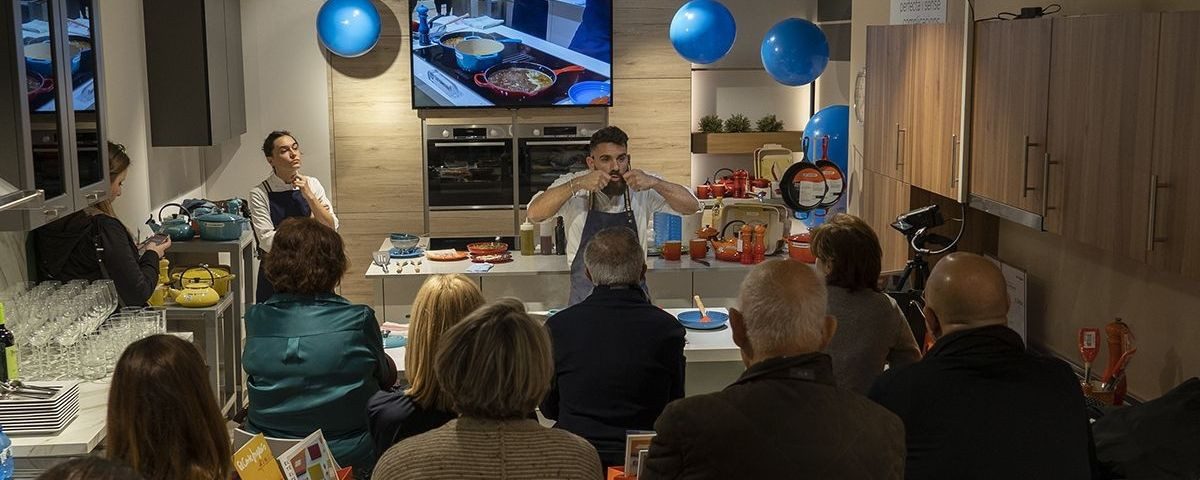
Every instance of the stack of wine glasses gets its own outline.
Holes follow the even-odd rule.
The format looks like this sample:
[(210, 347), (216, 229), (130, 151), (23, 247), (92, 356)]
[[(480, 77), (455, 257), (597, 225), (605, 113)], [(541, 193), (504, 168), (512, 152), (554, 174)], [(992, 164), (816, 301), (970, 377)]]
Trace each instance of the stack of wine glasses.
[(4, 304), (8, 327), (15, 335), (19, 353), (20, 377), (30, 380), (99, 379), (110, 373), (118, 357), (129, 343), (153, 334), (165, 332), (165, 311), (131, 306), (117, 311), (119, 298), (112, 280), (74, 280), (64, 284), (52, 281), (35, 284), (28, 282), (19, 283), (0, 292), (0, 303)]

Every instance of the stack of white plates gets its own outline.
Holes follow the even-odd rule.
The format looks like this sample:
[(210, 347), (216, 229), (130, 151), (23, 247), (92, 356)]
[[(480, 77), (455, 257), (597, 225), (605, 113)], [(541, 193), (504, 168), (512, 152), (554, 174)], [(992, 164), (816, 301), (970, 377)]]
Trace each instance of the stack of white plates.
[(55, 395), (46, 399), (39, 399), (11, 396), (0, 400), (0, 425), (3, 425), (5, 433), (9, 435), (54, 435), (61, 431), (77, 416), (79, 409), (79, 393), (78, 382), (27, 382), (31, 385), (60, 388)]

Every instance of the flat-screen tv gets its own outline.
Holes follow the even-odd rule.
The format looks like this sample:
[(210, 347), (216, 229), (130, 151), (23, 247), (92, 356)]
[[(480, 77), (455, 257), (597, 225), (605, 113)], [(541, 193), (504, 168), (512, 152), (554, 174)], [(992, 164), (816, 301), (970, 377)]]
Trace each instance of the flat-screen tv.
[(504, 2), (479, 2), (468, 0), (410, 0), (411, 32), (412, 103), (415, 109), (444, 108), (510, 108), (612, 106), (612, 0), (516, 0)]

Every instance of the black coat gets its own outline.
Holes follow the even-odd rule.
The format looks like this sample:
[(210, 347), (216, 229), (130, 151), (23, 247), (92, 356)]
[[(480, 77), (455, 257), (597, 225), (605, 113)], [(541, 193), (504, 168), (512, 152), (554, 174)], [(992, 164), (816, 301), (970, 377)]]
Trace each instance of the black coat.
[(885, 372), (875, 383), (869, 396), (899, 416), (905, 422), (908, 449), (906, 475), (908, 479), (986, 478), (1005, 479), (1028, 479), (1041, 478), (1063, 480), (1090, 478), (1090, 430), (1079, 382), (1064, 361), (1028, 354), (1020, 337), (1006, 326), (998, 325), (950, 333), (940, 338), (922, 361)]
[(552, 341), (555, 364), (555, 375), (551, 390), (541, 405), (543, 415), (558, 422), (554, 425), (584, 438), (596, 447), (602, 463), (606, 465), (623, 464), (626, 430), (651, 430), (657, 417), (668, 403), (684, 395), (685, 359), (683, 353), (686, 332), (673, 316), (650, 303), (640, 288), (597, 287), (585, 300), (550, 317), (546, 323)]
[(56, 280), (64, 282), (77, 279), (94, 280), (105, 278), (98, 261), (94, 238), (98, 238), (104, 250), (104, 266), (108, 278), (112, 280), (123, 304), (129, 306), (144, 306), (157, 287), (159, 255), (149, 250), (140, 254), (130, 234), (120, 220), (102, 213), (93, 208), (88, 208), (38, 228), (32, 232), (37, 260), (37, 274), (39, 280)]
[(368, 404), (369, 425), (376, 455), (381, 456), (387, 449), (403, 440), (435, 429), (458, 417), (457, 413), (423, 407), (410, 396), (400, 391), (393, 392), (381, 391), (373, 395)]
[(705, 479), (902, 479), (904, 451), (902, 423), (896, 416), (858, 394), (834, 386), (830, 356), (820, 352), (794, 357), (773, 358), (753, 365), (734, 383), (720, 392), (689, 397), (670, 404), (656, 423), (657, 436), (653, 440), (641, 480), (678, 479), (698, 480)]

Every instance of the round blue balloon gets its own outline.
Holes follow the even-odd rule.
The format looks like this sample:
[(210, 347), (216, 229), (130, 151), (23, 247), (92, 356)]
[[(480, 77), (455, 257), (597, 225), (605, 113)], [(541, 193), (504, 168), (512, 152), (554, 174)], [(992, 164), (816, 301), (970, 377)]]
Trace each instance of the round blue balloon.
[(844, 173), (848, 168), (848, 141), (849, 109), (848, 105), (833, 105), (824, 108), (815, 113), (809, 120), (804, 129), (804, 136), (811, 138), (809, 155), (814, 161), (821, 159), (821, 146), (823, 138), (828, 135), (830, 139), (828, 153), (829, 159), (837, 165)]
[(319, 38), (323, 46), (335, 54), (344, 57), (356, 57), (364, 54), (373, 48), (378, 41), (381, 28), (380, 15), (370, 0), (329, 0), (322, 5), (317, 15), (317, 29)]
[(768, 73), (777, 81), (785, 85), (796, 86), (812, 83), (824, 70), (829, 60), (829, 49), (826, 37), (819, 27), (806, 20), (795, 18), (789, 18), (776, 24), (767, 32), (762, 43), (760, 53), (763, 64)]
[(725, 56), (730, 50), (736, 37), (736, 25), (732, 14), (724, 5), (714, 0), (692, 0), (682, 6), (675, 14), (670, 25), (669, 36), (676, 51), (685, 59), (698, 64), (708, 64), (716, 61)]

